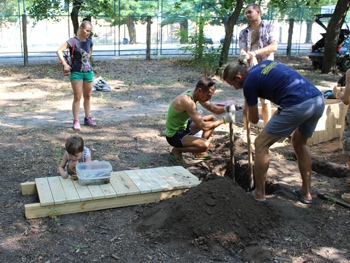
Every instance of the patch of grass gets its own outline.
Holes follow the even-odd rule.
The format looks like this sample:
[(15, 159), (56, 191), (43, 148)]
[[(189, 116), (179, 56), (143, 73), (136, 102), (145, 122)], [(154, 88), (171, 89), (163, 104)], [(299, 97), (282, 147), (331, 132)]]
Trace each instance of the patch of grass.
[(49, 217), (53, 218), (57, 218), (55, 217), (57, 216), (59, 212), (56, 208), (52, 207), (48, 210), (50, 210), (49, 215)]
[(147, 121), (147, 123), (153, 126), (158, 124), (159, 120), (159, 118), (148, 118)]
[(145, 79), (143, 82), (143, 84), (148, 85), (157, 85), (162, 84), (162, 79), (160, 78), (153, 78), (151, 79)]
[(334, 194), (330, 194), (328, 200), (327, 198), (327, 203), (330, 204), (335, 204), (336, 203), (335, 200)]
[(141, 169), (144, 169), (148, 167), (148, 164), (146, 158), (143, 156), (141, 156), (140, 161), (140, 165), (139, 165)]
[(56, 130), (51, 126), (47, 126), (49, 127), (45, 127), (43, 130), (46, 132), (44, 133), (51, 134), (55, 134), (56, 132)]
[(161, 93), (160, 99), (161, 101), (170, 102), (175, 98), (168, 93), (164, 92), (165, 93)]
[(78, 252), (84, 247), (80, 244), (75, 244), (74, 247), (76, 251), (77, 252)]
[(110, 97), (106, 96), (105, 95), (102, 91), (97, 98), (92, 98), (92, 101), (98, 103), (109, 103), (110, 101)]
[(60, 224), (60, 220), (57, 216), (55, 219), (54, 217), (54, 223), (55, 225)]
[(58, 165), (60, 163), (61, 157), (61, 150), (57, 148), (54, 148), (53, 150), (56, 157), (56, 164)]
[(39, 235), (39, 236), (44, 237), (45, 237), (49, 235), (49, 232), (48, 231), (44, 231), (44, 232)]
[(47, 79), (48, 79), (56, 75), (56, 74), (55, 70), (51, 69), (49, 69), (46, 76), (44, 77)]
[(43, 107), (41, 105), (35, 104), (28, 104), (30, 105), (26, 105), (20, 106), (15, 108), (14, 113), (20, 113), (32, 111), (41, 110)]

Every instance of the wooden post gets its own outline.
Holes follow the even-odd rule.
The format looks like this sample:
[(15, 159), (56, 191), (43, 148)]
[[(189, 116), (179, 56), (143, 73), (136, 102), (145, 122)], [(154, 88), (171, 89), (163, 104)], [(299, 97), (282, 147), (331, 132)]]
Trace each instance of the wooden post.
[(23, 46), (23, 50), (24, 62), (24, 66), (28, 66), (28, 55), (27, 38), (27, 18), (26, 14), (22, 14), (22, 24)]
[(147, 28), (146, 45), (146, 60), (150, 60), (151, 58), (150, 54), (151, 46), (151, 16), (147, 16)]

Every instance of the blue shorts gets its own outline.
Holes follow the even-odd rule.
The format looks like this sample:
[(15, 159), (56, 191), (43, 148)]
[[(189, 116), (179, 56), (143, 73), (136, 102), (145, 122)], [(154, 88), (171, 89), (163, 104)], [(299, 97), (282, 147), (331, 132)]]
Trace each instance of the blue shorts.
[(185, 147), (184, 146), (182, 143), (182, 139), (188, 135), (191, 135), (190, 123), (191, 125), (192, 121), (190, 118), (187, 123), (187, 125), (186, 130), (179, 130), (173, 135), (175, 136), (170, 137), (166, 136), (166, 138), (169, 144), (174, 147), (179, 148)]
[(289, 107), (279, 107), (265, 127), (264, 130), (269, 134), (280, 137), (285, 138), (289, 136), (297, 129), (305, 136), (308, 138), (311, 138), (313, 134), (319, 120), (323, 114), (325, 106), (323, 95), (320, 95), (315, 97), (296, 105)]
[(85, 82), (93, 82), (94, 80), (94, 75), (93, 71), (83, 72), (79, 72), (75, 71), (70, 73), (70, 81), (79, 80), (77, 81), (81, 80)]

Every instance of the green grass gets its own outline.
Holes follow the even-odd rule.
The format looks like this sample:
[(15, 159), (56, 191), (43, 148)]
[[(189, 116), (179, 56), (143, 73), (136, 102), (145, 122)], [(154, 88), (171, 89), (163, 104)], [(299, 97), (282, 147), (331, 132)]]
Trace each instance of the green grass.
[(148, 164), (146, 158), (143, 156), (141, 156), (140, 161), (140, 168), (143, 169), (147, 168), (148, 166)]
[(28, 104), (30, 105), (26, 105), (20, 106), (15, 108), (14, 113), (21, 113), (25, 112), (34, 111), (40, 110), (44, 108), (42, 105), (34, 104)]

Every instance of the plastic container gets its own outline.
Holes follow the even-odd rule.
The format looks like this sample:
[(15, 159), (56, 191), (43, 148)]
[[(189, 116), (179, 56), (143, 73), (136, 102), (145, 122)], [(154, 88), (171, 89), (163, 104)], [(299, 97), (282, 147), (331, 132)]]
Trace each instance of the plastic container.
[(112, 167), (110, 163), (106, 161), (90, 161), (92, 162), (88, 162), (78, 163), (76, 167), (78, 182), (81, 185), (93, 185), (106, 184), (110, 182), (110, 174), (112, 171)]

